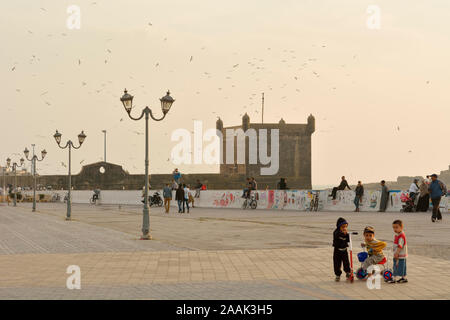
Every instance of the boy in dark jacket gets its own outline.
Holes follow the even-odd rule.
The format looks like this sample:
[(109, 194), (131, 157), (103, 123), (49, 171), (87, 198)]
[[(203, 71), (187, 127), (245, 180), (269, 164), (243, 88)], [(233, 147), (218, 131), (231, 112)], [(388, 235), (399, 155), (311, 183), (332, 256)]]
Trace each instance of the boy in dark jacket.
[(334, 271), (336, 276), (335, 281), (340, 281), (340, 277), (342, 273), (341, 268), (342, 263), (346, 274), (347, 279), (351, 276), (351, 272), (348, 253), (347, 250), (348, 244), (350, 240), (349, 235), (347, 230), (348, 224), (344, 218), (340, 217), (337, 221), (336, 226), (337, 227), (333, 233), (333, 240), (334, 254), (333, 252)]

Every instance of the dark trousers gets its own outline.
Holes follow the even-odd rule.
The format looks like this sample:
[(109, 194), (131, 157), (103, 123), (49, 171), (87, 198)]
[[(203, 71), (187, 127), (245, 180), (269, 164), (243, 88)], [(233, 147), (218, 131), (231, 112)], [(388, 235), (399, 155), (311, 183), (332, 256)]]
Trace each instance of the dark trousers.
[(183, 212), (185, 212), (185, 204), (186, 206), (188, 214), (189, 212), (189, 201), (188, 199), (184, 199), (183, 202)]
[(442, 216), (439, 208), (440, 204), (440, 202), (441, 198), (436, 198), (431, 200), (432, 202), (433, 208), (432, 215), (432, 219), (436, 220), (442, 220)]
[(356, 195), (354, 201), (354, 202), (356, 209), (359, 209), (361, 198), (361, 196), (360, 195)]
[(331, 195), (333, 200), (337, 199), (336, 198), (336, 196), (338, 189), (339, 188), (335, 187), (332, 189), (332, 193)]
[(333, 255), (334, 271), (336, 276), (340, 276), (342, 273), (341, 269), (341, 265), (343, 264), (344, 270), (344, 272), (349, 273), (351, 272), (350, 267), (349, 258), (347, 250), (343, 251), (341, 251), (336, 248), (335, 247)]

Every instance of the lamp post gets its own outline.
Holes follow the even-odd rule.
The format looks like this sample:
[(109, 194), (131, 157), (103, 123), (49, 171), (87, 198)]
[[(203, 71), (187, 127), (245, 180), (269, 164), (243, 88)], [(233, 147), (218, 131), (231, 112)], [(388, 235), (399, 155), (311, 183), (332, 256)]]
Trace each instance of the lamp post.
[(33, 143), (33, 155), (31, 159), (29, 157), (29, 151), (26, 147), (24, 151), (25, 158), (29, 161), (31, 161), (32, 167), (32, 172), (34, 180), (33, 193), (33, 201), (32, 212), (36, 212), (36, 162), (39, 161), (43, 161), (47, 153), (45, 149), (41, 151), (41, 159), (39, 159), (37, 155), (34, 154), (34, 147), (35, 145)]
[(106, 164), (106, 135), (107, 131), (106, 130), (102, 130), (102, 131), (104, 134), (104, 161)]
[(83, 130), (78, 136), (79, 145), (80, 146), (76, 147), (71, 140), (68, 140), (65, 146), (63, 147), (59, 144), (61, 144), (61, 138), (62, 134), (57, 131), (59, 130), (56, 130), (56, 132), (53, 137), (54, 137), (56, 142), (61, 149), (65, 149), (68, 148), (69, 150), (68, 176), (68, 190), (67, 207), (67, 211), (66, 220), (71, 220), (71, 148), (78, 149), (80, 148), (84, 141), (86, 137)]
[(141, 240), (151, 240), (150, 229), (149, 216), (148, 195), (149, 173), (149, 158), (148, 153), (149, 149), (148, 145), (149, 137), (148, 138), (149, 131), (148, 127), (149, 117), (156, 121), (160, 121), (164, 119), (166, 115), (169, 111), (172, 105), (175, 100), (170, 96), (170, 92), (168, 90), (166, 95), (160, 99), (163, 116), (160, 118), (156, 118), (154, 117), (151, 109), (147, 106), (142, 110), (141, 115), (137, 118), (131, 117), (131, 111), (133, 107), (132, 101), (134, 97), (127, 93), (127, 91), (125, 88), (124, 94), (120, 99), (124, 106), (125, 110), (130, 118), (137, 121), (141, 119), (145, 116), (145, 189), (144, 194), (143, 217), (142, 235)]
[(7, 166), (8, 168), (12, 168), (12, 170), (14, 173), (14, 198), (13, 203), (14, 207), (17, 206), (17, 167), (21, 167), (24, 166), (24, 161), (25, 161), (22, 157), (20, 160), (20, 165), (18, 165), (15, 161), (11, 166), (11, 159), (9, 158), (7, 158)]
[(7, 169), (6, 167), (2, 167), (3, 179), (3, 187), (2, 202), (5, 202), (6, 200), (6, 169)]

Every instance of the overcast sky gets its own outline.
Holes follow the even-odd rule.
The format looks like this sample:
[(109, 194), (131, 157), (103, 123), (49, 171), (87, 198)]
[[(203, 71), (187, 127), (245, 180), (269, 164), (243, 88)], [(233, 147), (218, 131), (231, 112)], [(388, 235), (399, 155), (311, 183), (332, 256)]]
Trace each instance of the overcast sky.
[[(62, 140), (75, 139), (82, 129), (88, 136), (82, 148), (72, 153), (73, 173), (78, 173), (83, 164), (100, 161), (103, 156), (103, 128), (108, 131), (108, 162), (118, 163), (131, 173), (144, 173), (144, 121), (136, 122), (128, 119), (119, 100), (125, 86), (135, 97), (136, 115), (147, 105), (161, 115), (159, 100), (169, 88), (176, 101), (164, 122), (150, 122), (150, 173), (170, 173), (175, 165), (170, 162), (170, 151), (176, 143), (170, 141), (171, 132), (180, 127), (193, 131), (193, 119), (202, 120), (204, 128), (213, 128), (218, 115), (222, 118), (225, 126), (240, 125), (242, 113), (248, 112), (251, 121), (260, 122), (260, 94), (265, 91), (265, 122), (278, 122), (282, 117), (288, 123), (305, 123), (310, 112), (316, 117), (316, 132), (313, 136), (313, 185), (334, 184), (345, 174), (351, 183), (394, 179), (400, 175), (422, 175), (447, 169), (450, 162), (449, 134), (450, 112), (449, 77), (450, 71), (450, 2), (446, 0), (367, 1), (363, 0), (239, 0), (218, 1), (208, 0), (134, 0), (46, 1), (17, 0), (3, 2), (0, 14), (0, 30), (2, 41), (0, 56), (2, 98), (0, 163), (4, 164), (6, 158), (19, 159), (23, 149), (35, 143), (38, 152), (44, 147), (48, 152), (47, 160), (39, 164), (41, 174), (66, 174), (67, 152), (57, 148), (52, 136), (57, 128), (63, 135)], [(367, 28), (368, 8), (373, 3), (381, 8), (381, 29), (375, 30)], [(67, 29), (68, 5), (78, 5), (81, 10), (81, 29)], [(217, 166), (196, 165), (177, 165), (184, 173), (217, 172)]]

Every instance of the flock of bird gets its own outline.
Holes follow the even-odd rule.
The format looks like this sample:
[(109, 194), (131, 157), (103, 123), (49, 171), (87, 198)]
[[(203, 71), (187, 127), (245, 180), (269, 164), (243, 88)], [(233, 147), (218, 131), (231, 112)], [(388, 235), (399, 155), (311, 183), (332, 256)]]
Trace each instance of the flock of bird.
[[(273, 56), (267, 57), (269, 53), (275, 53), (280, 58), (277, 62), (284, 71), (289, 70), (291, 75), (285, 78), (285, 82), (269, 84), (264, 89), (270, 91), (277, 89), (286, 89), (288, 86), (293, 88), (296, 95), (301, 94), (301, 80), (309, 76), (317, 79), (321, 79), (321, 74), (317, 71), (319, 58), (313, 57), (305, 57), (300, 61), (297, 50), (282, 49), (267, 47), (264, 56), (260, 57), (253, 57), (249, 59), (237, 58), (241, 60), (229, 65), (225, 74), (215, 73), (210, 70), (199, 71), (199, 76), (208, 79), (215, 79), (220, 80), (216, 83), (224, 83), (216, 89), (224, 98), (232, 103), (236, 103), (230, 100), (233, 90), (238, 88), (234, 80), (233, 74), (240, 70), (240, 76), (257, 83), (263, 80), (267, 80), (273, 72), (277, 72), (277, 68), (265, 63), (273, 63)], [(246, 112), (260, 113), (260, 93), (249, 93), (247, 102), (241, 106), (242, 111), (241, 116)], [(117, 94), (108, 90), (108, 85), (112, 85), (112, 81), (106, 81), (96, 86), (98, 87), (87, 92), (89, 94), (109, 94), (117, 99)], [(50, 90), (45, 90), (38, 95), (46, 106), (51, 107), (52, 103), (50, 98), (51, 94)], [(114, 52), (109, 47), (104, 48), (105, 57), (102, 62), (107, 65)], [(29, 57), (29, 64), (35, 64), (40, 62), (41, 58), (34, 54)], [(17, 72), (25, 62), (19, 63), (16, 62), (10, 69), (11, 72)], [(185, 58), (187, 63), (192, 64), (196, 62), (195, 56), (192, 54)], [(90, 82), (95, 83), (95, 76), (89, 82), (85, 80), (80, 83), (81, 88), (88, 87)], [(323, 44), (311, 44), (318, 50), (326, 50), (327, 45)], [(83, 58), (79, 57), (75, 62), (79, 68), (83, 68), (83, 60), (89, 58)], [(144, 135), (142, 131), (128, 130), (132, 133), (138, 136)], [(279, 98), (281, 102), (286, 102), (289, 96), (285, 94)], [(160, 68), (162, 61), (154, 61), (154, 68)], [(203, 46), (199, 48), (204, 55), (207, 51), (207, 47)], [(39, 139), (49, 138), (42, 135), (35, 135)], [(329, 90), (338, 90), (337, 86), (332, 85)], [(21, 88), (16, 88), (16, 93), (23, 93)], [(123, 122), (124, 118), (120, 118), (115, 126)], [(357, 55), (352, 54), (351, 60), (357, 59)], [(152, 27), (154, 23), (148, 22), (147, 27)], [(27, 30), (28, 34), (35, 35), (33, 31)], [(161, 40), (166, 43), (169, 39), (165, 37)], [(61, 33), (61, 37), (67, 37), (67, 33)], [(196, 94), (200, 95), (202, 91), (194, 90)], [(47, 9), (41, 7), (42, 12), (47, 12)], [(347, 65), (343, 64), (339, 66), (345, 69)], [(66, 167), (65, 163), (61, 162), (61, 167)], [(400, 131), (400, 127), (398, 125), (395, 130)], [(53, 34), (48, 34), (47, 37), (53, 37)], [(211, 111), (212, 114), (217, 114), (217, 111)], [(351, 76), (347, 71), (345, 76)], [(96, 2), (92, 2), (91, 5), (96, 5)], [(133, 76), (129, 76), (130, 79), (134, 80)], [(64, 82), (59, 82), (60, 85), (64, 85)], [(145, 88), (145, 85), (140, 85), (141, 88)], [(105, 42), (113, 40), (109, 38)], [(237, 55), (236, 51), (233, 55)], [(298, 99), (297, 95), (294, 99)]]

